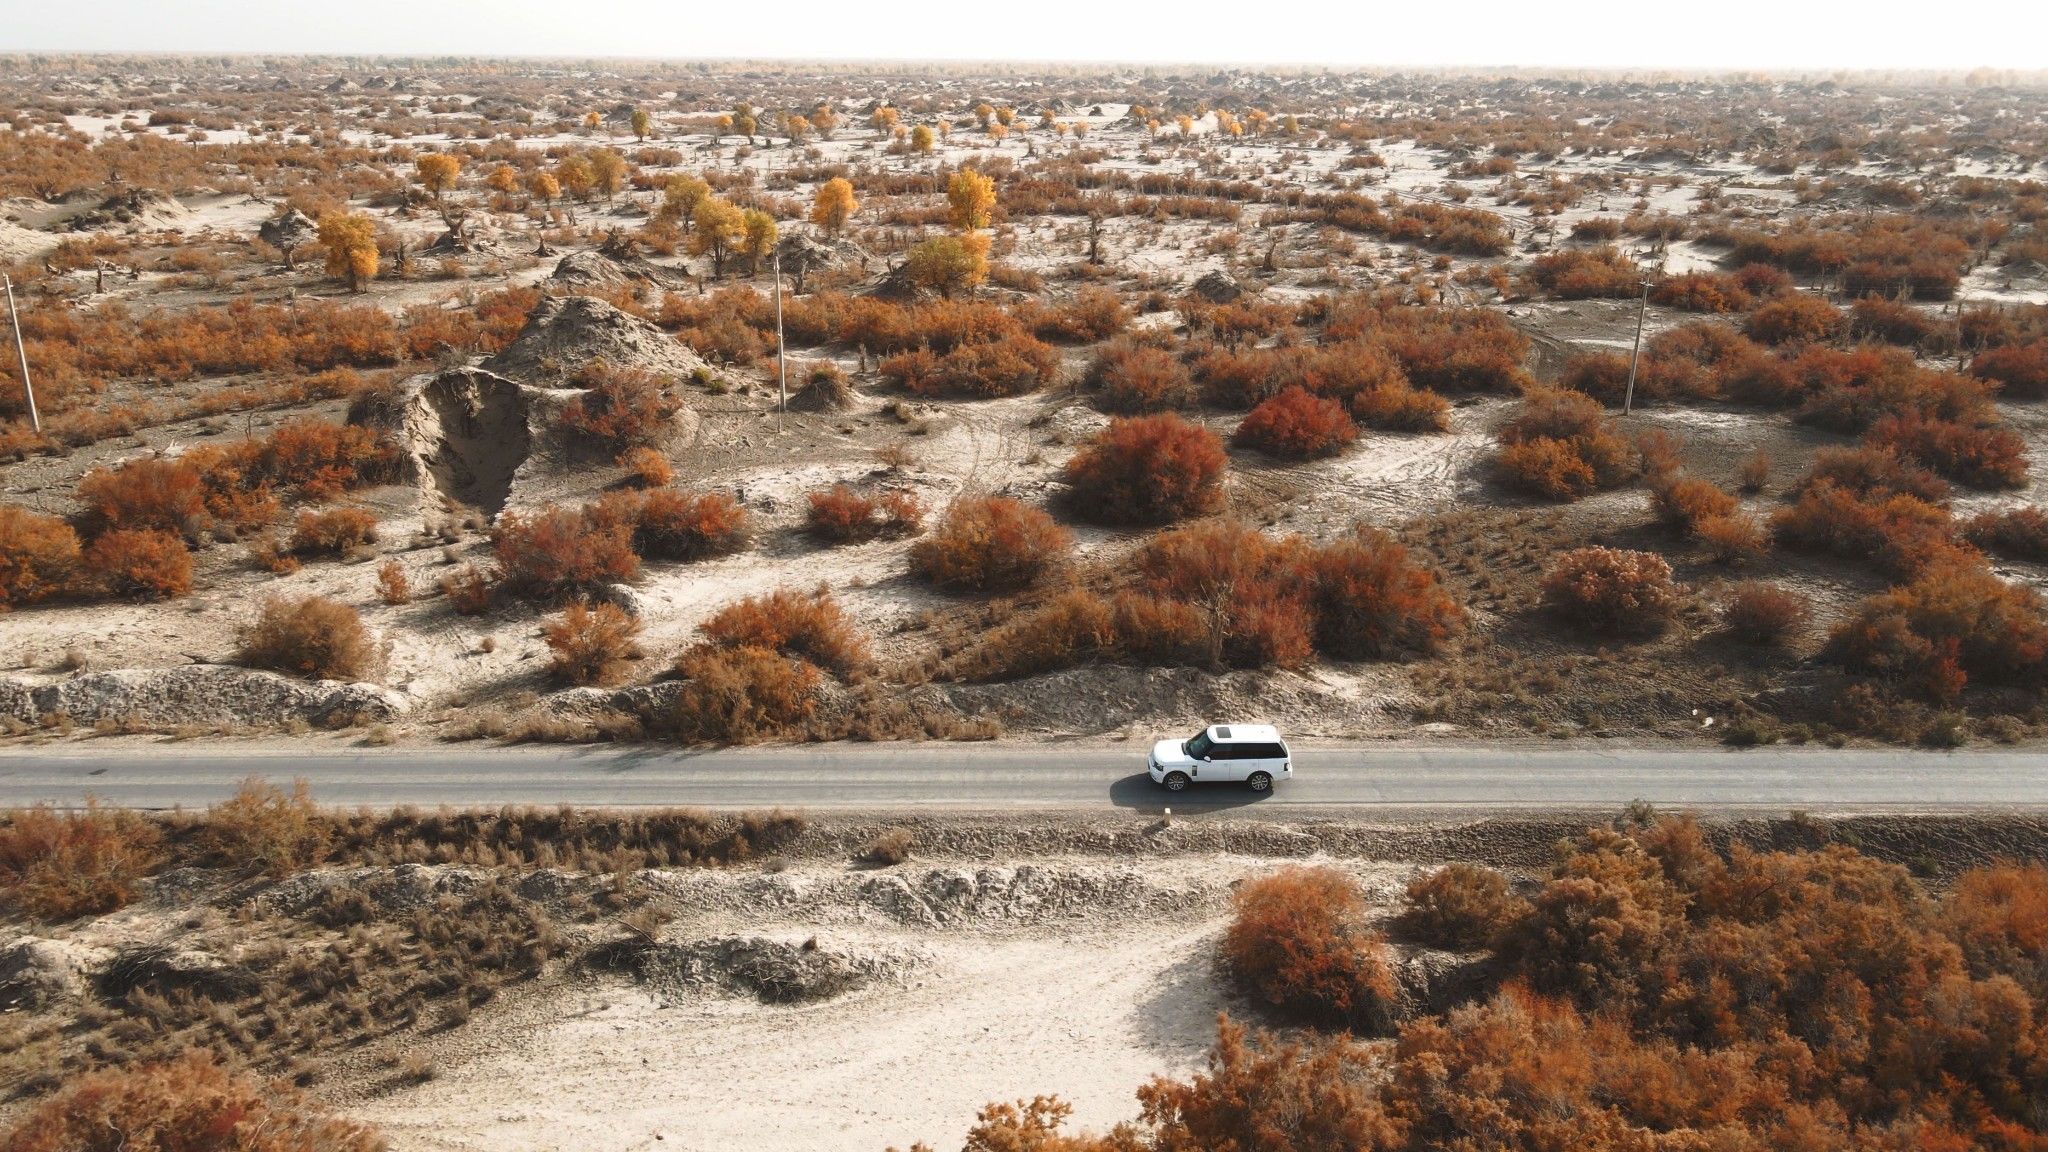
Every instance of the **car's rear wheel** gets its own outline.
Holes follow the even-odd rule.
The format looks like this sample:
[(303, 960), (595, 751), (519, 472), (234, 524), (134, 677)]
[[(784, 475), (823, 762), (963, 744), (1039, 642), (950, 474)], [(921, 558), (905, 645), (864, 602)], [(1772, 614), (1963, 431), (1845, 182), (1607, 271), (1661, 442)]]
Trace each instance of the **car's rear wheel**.
[(1188, 785), (1190, 781), (1186, 774), (1177, 771), (1167, 773), (1162, 781), (1163, 785), (1168, 791), (1177, 792), (1184, 790)]
[(1253, 792), (1267, 792), (1272, 786), (1272, 777), (1268, 772), (1259, 771), (1251, 774), (1247, 779), (1247, 784)]

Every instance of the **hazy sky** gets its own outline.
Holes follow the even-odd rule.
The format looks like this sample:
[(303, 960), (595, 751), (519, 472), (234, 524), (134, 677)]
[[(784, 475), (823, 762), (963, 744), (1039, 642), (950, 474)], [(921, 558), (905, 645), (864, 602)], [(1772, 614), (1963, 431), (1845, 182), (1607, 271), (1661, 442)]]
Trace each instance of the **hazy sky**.
[(846, 59), (965, 59), (1664, 68), (2048, 69), (2048, 0), (1940, 0), (1909, 5), (1893, 0), (1610, 0), (1555, 5), (1529, 0), (1406, 0), (1402, 3), (1131, 3), (1127, 0), (1082, 0), (1072, 3), (846, 2), (680, 3), (673, 0), (191, 0), (6, 0), (0, 7), (0, 50), (336, 53)]

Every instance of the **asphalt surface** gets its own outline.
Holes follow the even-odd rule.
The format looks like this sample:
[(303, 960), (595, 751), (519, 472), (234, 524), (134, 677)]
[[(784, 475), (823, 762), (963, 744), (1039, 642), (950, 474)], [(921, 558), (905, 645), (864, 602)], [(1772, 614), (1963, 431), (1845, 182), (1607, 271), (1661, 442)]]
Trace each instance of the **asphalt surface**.
[(106, 803), (142, 808), (201, 807), (227, 796), (248, 776), (308, 780), (318, 801), (349, 806), (680, 805), (725, 808), (1032, 810), (1241, 810), (1244, 814), (1301, 817), (1320, 810), (1390, 808), (1485, 810), (1609, 808), (1635, 801), (1696, 810), (1946, 810), (1985, 807), (2048, 807), (2048, 752), (1793, 749), (1488, 749), (1376, 745), (1297, 747), (1295, 777), (1261, 798), (1236, 785), (1205, 786), (1171, 797), (1144, 777), (1142, 745), (1054, 744), (841, 745), (690, 751), (621, 748), (385, 749), (307, 754), (132, 745), (102, 751), (0, 751), (0, 808), (36, 803), (79, 804), (89, 793)]

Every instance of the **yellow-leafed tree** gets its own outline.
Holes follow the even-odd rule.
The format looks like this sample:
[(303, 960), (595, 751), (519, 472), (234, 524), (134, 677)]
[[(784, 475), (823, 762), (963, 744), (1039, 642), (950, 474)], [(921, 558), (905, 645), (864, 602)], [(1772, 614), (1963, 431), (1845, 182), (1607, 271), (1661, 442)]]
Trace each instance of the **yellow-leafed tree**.
[(838, 236), (850, 218), (859, 208), (853, 185), (845, 177), (834, 177), (818, 187), (810, 217), (811, 221), (831, 236)]
[(949, 178), (947, 193), (950, 209), (950, 221), (953, 227), (963, 230), (979, 229), (990, 225), (996, 201), (995, 185), (990, 177), (970, 169), (961, 169)]
[(360, 291), (363, 281), (376, 277), (379, 261), (374, 222), (367, 216), (331, 210), (321, 216), (318, 227), (318, 240), (326, 255), (325, 266), (328, 274), (347, 281), (351, 291)]

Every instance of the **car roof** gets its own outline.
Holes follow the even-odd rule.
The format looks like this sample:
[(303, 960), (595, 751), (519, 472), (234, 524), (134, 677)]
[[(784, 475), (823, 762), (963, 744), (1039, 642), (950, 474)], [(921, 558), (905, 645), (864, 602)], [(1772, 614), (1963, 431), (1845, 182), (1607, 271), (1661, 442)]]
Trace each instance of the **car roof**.
[(1222, 742), (1276, 742), (1281, 739), (1275, 726), (1259, 724), (1232, 724), (1212, 725), (1208, 730), (1212, 739)]

